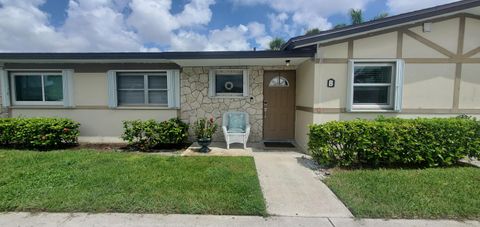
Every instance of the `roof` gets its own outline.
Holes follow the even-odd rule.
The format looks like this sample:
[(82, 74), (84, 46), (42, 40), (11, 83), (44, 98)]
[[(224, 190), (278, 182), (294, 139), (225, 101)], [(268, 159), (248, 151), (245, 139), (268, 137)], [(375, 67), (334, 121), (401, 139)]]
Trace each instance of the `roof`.
[(315, 50), (301, 49), (303, 50), (273, 51), (210, 51), (188, 52), (102, 52), (66, 53), (0, 53), (0, 61), (13, 60), (104, 60), (115, 59), (117, 60), (124, 59), (135, 60), (133, 59), (146, 60), (174, 60), (197, 59), (235, 59), (258, 58), (292, 58), (311, 57), (315, 55)]
[(360, 24), (321, 32), (313, 35), (306, 35), (294, 37), (287, 41), (282, 48), (282, 50), (292, 50), (304, 46), (320, 42), (353, 35), (370, 31), (382, 29), (420, 20), (438, 16), (472, 8), (480, 6), (480, 0), (465, 0), (456, 2), (420, 10), (375, 20)]

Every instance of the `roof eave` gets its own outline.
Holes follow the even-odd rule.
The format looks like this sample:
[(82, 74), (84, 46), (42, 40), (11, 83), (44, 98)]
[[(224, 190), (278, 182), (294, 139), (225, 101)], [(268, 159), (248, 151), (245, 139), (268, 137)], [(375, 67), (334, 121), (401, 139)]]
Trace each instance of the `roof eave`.
[(293, 50), (296, 48), (309, 45), (313, 45), (320, 42), (325, 42), (337, 38), (348, 36), (354, 36), (358, 33), (363, 33), (375, 30), (385, 29), (400, 26), (411, 23), (441, 16), (447, 14), (454, 14), (460, 11), (480, 6), (480, 0), (474, 0), (468, 1), (463, 1), (457, 2), (416, 11), (385, 18), (376, 21), (368, 22), (365, 24), (350, 26), (336, 30), (332, 30), (312, 36), (300, 36), (289, 39), (282, 47), (282, 50)]

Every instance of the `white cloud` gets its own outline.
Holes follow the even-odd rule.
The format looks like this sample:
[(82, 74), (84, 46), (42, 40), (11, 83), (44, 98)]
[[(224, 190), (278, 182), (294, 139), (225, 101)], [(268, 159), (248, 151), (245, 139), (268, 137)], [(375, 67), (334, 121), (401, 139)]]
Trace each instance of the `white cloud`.
[(70, 0), (68, 11), (68, 16), (64, 25), (60, 31), (73, 40), (77, 40), (78, 46), (75, 48), (86, 51), (138, 51), (142, 46), (140, 39), (136, 33), (128, 29), (125, 23), (123, 15), (121, 12), (115, 10), (115, 2), (107, 0)]
[(172, 38), (171, 46), (172, 50), (180, 51), (193, 50), (216, 51), (251, 50), (252, 48), (249, 41), (251, 40), (256, 43), (259, 49), (264, 49), (268, 48), (268, 43), (272, 38), (265, 32), (265, 25), (257, 22), (252, 22), (246, 25), (241, 24), (237, 26), (226, 26), (222, 29), (215, 29), (210, 31), (205, 35), (192, 31), (181, 31)]
[[(231, 0), (234, 4), (252, 6), (260, 4), (267, 5), (278, 13), (269, 15), (269, 17), (271, 24), (271, 32), (277, 32), (279, 31), (290, 36), (292, 33), (297, 34), (305, 29), (318, 28), (322, 30), (328, 29), (332, 27), (332, 24), (328, 22), (327, 18), (332, 15), (341, 13), (344, 14), (348, 12), (350, 8), (360, 9), (364, 9), (368, 3), (375, 0), (337, 0), (333, 3), (332, 0), (318, 0), (314, 1), (310, 0), (241, 0)], [(286, 23), (290, 17), (291, 19), (290, 24)]]
[(38, 9), (38, 6), (45, 2), (40, 0), (32, 1), (1, 0), (0, 16), (3, 20), (0, 20), (0, 51), (39, 51), (45, 49), (64, 49), (68, 45), (63, 42), (64, 37), (56, 32), (54, 28), (47, 23), (48, 19), (47, 15)]
[(421, 9), (449, 3), (454, 2), (459, 0), (422, 0), (418, 1), (404, 0), (387, 0), (387, 6), (392, 14), (396, 14), (408, 12), (417, 10)]
[(184, 10), (180, 14), (176, 15), (176, 19), (182, 26), (186, 26), (205, 25), (209, 23), (211, 19), (212, 15), (212, 10), (211, 12), (210, 6), (216, 2), (213, 0), (192, 0), (191, 2), (185, 5)]
[[(192, 0), (184, 5), (184, 10), (174, 16), (170, 11), (172, 2), (168, 0), (70, 0), (67, 10), (67, 16), (63, 25), (56, 28), (48, 23), (49, 14), (38, 9), (46, 0), (0, 0), (0, 16), (5, 19), (0, 20), (0, 51), (42, 51), (59, 52), (82, 51), (158, 51), (158, 48), (145, 47), (143, 43), (153, 43), (163, 46), (169, 46), (176, 31), (188, 27), (205, 25), (210, 22), (212, 15), (210, 7), (215, 2), (211, 0)], [(130, 12), (127, 18), (124, 11), (127, 6)]]
[(169, 43), (170, 41), (172, 31), (179, 28), (179, 24), (177, 20), (175, 20), (174, 16), (170, 14), (171, 4), (171, 0), (132, 0), (129, 5), (132, 11), (127, 20), (128, 24), (134, 27), (138, 33), (142, 38), (143, 41), (150, 42)]

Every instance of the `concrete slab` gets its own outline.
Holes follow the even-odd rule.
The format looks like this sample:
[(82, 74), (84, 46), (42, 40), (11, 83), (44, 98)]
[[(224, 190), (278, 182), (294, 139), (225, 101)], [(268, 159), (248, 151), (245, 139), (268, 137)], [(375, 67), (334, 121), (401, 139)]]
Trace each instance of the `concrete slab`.
[(480, 226), (480, 222), (476, 221), (466, 221), (444, 220), (430, 220), (414, 219), (416, 220), (398, 219), (387, 220), (377, 219), (363, 219), (341, 218), (330, 218), (330, 220), (334, 226), (351, 227), (405, 227), (467, 227)]
[(201, 148), (200, 147), (197, 143), (194, 143), (182, 153), (182, 156), (253, 156), (253, 147), (257, 147), (259, 145), (255, 144), (248, 144), (247, 148), (243, 150), (243, 145), (239, 144), (233, 144), (231, 145), (229, 150), (226, 149), (226, 146), (224, 142), (214, 142), (208, 147), (211, 149), (210, 152), (206, 153), (201, 153), (197, 151)]
[(129, 214), (115, 213), (99, 214), (77, 213), (26, 213), (22, 212), (16, 213), (0, 213), (0, 226), (5, 227), (86, 227), (94, 226), (97, 227), (125, 227), (129, 226), (142, 227), (157, 227), (161, 226), (170, 227), (183, 226), (187, 227), (194, 226), (217, 227), (224, 226), (231, 227), (242, 226), (255, 227), (259, 226), (284, 227), (294, 227), (298, 226), (307, 227), (311, 226), (320, 227), (392, 227), (451, 227), (476, 227), (480, 226), (480, 222), (476, 221), (432, 220), (400, 220), (363, 219), (343, 218), (299, 217), (281, 217), (275, 216), (266, 218), (255, 216), (226, 216), (204, 215), (183, 215), (175, 214), (171, 215), (153, 214)]
[(312, 169), (312, 160), (308, 158), (303, 158), (308, 156), (296, 152), (280, 151), (270, 151), (254, 150), (254, 157), (259, 178), (263, 193), (267, 203), (267, 212), (272, 215), (289, 216), (318, 217), (353, 217), (351, 213), (335, 195), (319, 178)]
[(480, 169), (480, 160), (473, 158), (463, 158), (465, 159), (461, 159), (460, 162), (471, 165), (477, 167), (479, 167)]
[(185, 226), (202, 226), (209, 227), (226, 226), (230, 227), (241, 226), (247, 226), (251, 227), (262, 226), (271, 226), (286, 227), (303, 226), (332, 227), (327, 218), (274, 217), (266, 218), (255, 216), (224, 216), (202, 215), (171, 215), (149, 214), (122, 214), (116, 213), (110, 214), (62, 213), (40, 213), (36, 214), (24, 213), (5, 213), (0, 215), (0, 226), (5, 227), (56, 227), (60, 226), (65, 227), (87, 227), (91, 226), (100, 227), (124, 227), (128, 226), (143, 227), (151, 227), (164, 226), (168, 227)]

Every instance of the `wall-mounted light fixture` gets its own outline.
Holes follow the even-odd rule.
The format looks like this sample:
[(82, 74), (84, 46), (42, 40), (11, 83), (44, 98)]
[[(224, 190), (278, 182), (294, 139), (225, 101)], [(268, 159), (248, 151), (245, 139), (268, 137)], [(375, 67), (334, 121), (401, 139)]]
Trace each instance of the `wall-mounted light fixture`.
[(285, 64), (287, 67), (290, 66), (290, 60), (286, 60), (285, 63)]
[(432, 23), (428, 22), (427, 23), (423, 23), (423, 31), (424, 33), (431, 32), (432, 30)]

